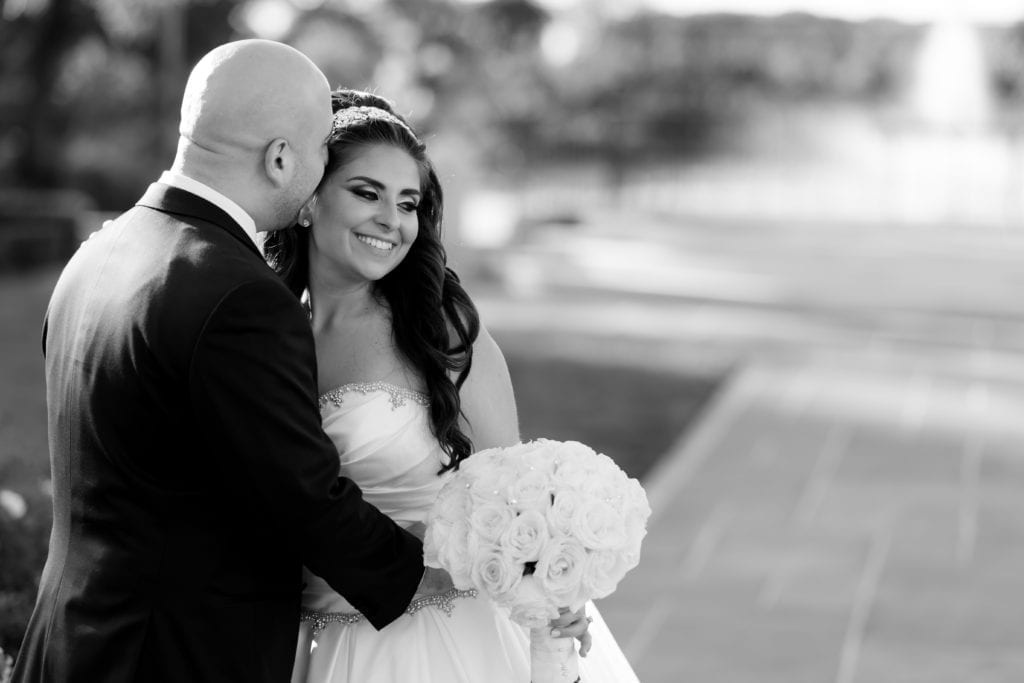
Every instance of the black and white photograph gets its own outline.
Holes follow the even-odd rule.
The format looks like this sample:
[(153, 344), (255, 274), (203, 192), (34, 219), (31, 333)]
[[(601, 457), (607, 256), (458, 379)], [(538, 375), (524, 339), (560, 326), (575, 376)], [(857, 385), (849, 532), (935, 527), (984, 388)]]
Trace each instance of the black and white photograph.
[(999, 0), (0, 0), (0, 683), (1019, 683), (1024, 680), (1024, 159), (1024, 3)]

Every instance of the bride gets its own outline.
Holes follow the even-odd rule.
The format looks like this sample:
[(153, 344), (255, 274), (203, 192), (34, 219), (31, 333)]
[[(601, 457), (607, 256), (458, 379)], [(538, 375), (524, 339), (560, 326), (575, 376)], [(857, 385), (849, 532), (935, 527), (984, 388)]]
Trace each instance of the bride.
[[(328, 139), (329, 161), (320, 188), (299, 214), (299, 226), (269, 234), (264, 247), (269, 262), (308, 306), (316, 342), (323, 427), (338, 449), (342, 474), (359, 484), (365, 498), (401, 525), (422, 535), (426, 516), (440, 488), (460, 462), (476, 450), (518, 443), (519, 437), (511, 380), (501, 351), (479, 321), (476, 310), (454, 273), (446, 267), (440, 236), (442, 191), (422, 143), (386, 100), (360, 91), (342, 90), (334, 92), (334, 126)], [(405, 683), (410, 681), (524, 683), (530, 680), (528, 634), (490, 601), (472, 591), (450, 590), (415, 598), (404, 616), (378, 632), (320, 578), (306, 571), (302, 618), (292, 682)], [(583, 683), (637, 681), (632, 671), (592, 603), (586, 609), (592, 621), (588, 631), (581, 615), (567, 615), (554, 625), (567, 635), (582, 634), (580, 670)]]

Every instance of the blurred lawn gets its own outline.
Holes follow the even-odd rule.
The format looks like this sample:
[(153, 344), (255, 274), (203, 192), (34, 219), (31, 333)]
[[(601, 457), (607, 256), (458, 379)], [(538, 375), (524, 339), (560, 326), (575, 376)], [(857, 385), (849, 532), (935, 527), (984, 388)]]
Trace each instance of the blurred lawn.
[(0, 507), (0, 648), (11, 654), (16, 654), (35, 599), (38, 577), (44, 563), (51, 519), (50, 500), (42, 485), (49, 479), (49, 465), (47, 452), (45, 396), (40, 338), (46, 303), (57, 276), (55, 268), (21, 275), (0, 275), (0, 490), (11, 489), (21, 494), (27, 506), (26, 515), (14, 520)]
[(514, 384), (522, 439), (545, 438), (580, 441), (609, 456), (631, 476), (642, 478), (693, 421), (718, 385), (718, 380), (611, 365), (597, 365), (587, 362), (509, 354), (507, 359)]
[(0, 488), (10, 488), (26, 494), (26, 488), (38, 488), (38, 481), (49, 478), (49, 466), (47, 453), (45, 392), (41, 346), (42, 323), (50, 293), (58, 275), (58, 270), (50, 269), (21, 275), (0, 275)]

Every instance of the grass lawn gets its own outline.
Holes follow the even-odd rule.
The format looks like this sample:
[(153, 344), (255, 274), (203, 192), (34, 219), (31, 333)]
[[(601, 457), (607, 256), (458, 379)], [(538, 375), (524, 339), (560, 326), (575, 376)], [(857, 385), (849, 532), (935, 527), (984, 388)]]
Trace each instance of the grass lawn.
[[(614, 458), (631, 476), (642, 477), (691, 422), (715, 389), (717, 380), (633, 369), (614, 364), (614, 358), (604, 365), (540, 357), (519, 349), (507, 356), (515, 387), (523, 439), (546, 438), (581, 441)], [(49, 522), (49, 501), (42, 488), (49, 475), (42, 359), (40, 348), (40, 328), (49, 294), (58, 274), (55, 269), (0, 277), (0, 444), (0, 488), (20, 492), (28, 502), (29, 512), (22, 520), (11, 520), (0, 508), (0, 648), (15, 650), (35, 594), (34, 582), (43, 562)]]
[(34, 602), (37, 582), (45, 557), (50, 525), (50, 500), (41, 486), (49, 477), (46, 431), (45, 393), (40, 339), (42, 320), (49, 295), (57, 275), (55, 269), (20, 275), (0, 275), (0, 425), (0, 490), (9, 489), (20, 493), (27, 504), (27, 513), (20, 519), (13, 519), (0, 507), (0, 647), (10, 653), (15, 652)]
[(651, 371), (618, 365), (597, 365), (587, 362), (509, 354), (507, 358), (515, 389), (522, 439), (543, 438), (580, 441), (609, 456), (628, 474), (641, 479), (671, 446), (704, 406), (718, 384), (718, 380)]
[(49, 477), (46, 435), (46, 414), (41, 343), (41, 328), (49, 296), (58, 274), (55, 269), (22, 275), (0, 275), (0, 423), (0, 488), (10, 488), (21, 491), (37, 486), (40, 479)]

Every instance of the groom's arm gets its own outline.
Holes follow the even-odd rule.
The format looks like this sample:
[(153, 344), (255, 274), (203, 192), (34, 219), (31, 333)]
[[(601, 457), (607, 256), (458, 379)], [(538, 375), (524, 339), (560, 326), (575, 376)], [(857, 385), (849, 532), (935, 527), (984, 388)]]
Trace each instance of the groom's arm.
[(350, 601), (378, 629), (404, 612), (423, 574), (422, 543), (364, 500), (358, 486), (339, 475), (338, 453), (321, 428), (316, 401), (316, 366), (312, 334), (300, 305), (278, 282), (250, 282), (226, 294), (209, 317), (195, 348), (189, 380), (199, 419), (204, 420), (209, 433), (220, 434), (224, 440), (223, 465), (228, 476), (251, 495), (251, 503), (272, 512), (294, 534), (304, 563)]

